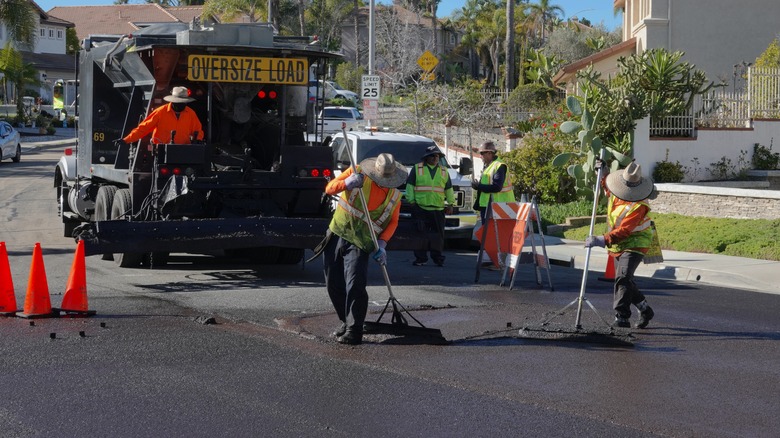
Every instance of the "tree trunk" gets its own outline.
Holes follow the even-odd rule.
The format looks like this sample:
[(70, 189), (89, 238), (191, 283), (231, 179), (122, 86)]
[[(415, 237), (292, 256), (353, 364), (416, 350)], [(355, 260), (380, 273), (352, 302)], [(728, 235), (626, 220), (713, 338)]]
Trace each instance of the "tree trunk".
[(355, 54), (355, 66), (358, 67), (360, 66), (360, 49), (359, 26), (359, 0), (354, 0), (353, 3), (354, 25)]
[(514, 1), (510, 0), (507, 3), (506, 13), (507, 23), (506, 45), (505, 49), (506, 53), (505, 84), (505, 88), (510, 91), (514, 89), (516, 84), (515, 75), (515, 57), (514, 6)]

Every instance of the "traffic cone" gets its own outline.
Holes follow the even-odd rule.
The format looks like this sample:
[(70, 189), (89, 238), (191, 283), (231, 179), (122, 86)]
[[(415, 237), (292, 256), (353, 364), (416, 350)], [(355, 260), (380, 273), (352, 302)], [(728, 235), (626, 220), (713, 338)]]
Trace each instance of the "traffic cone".
[(5, 242), (0, 242), (0, 316), (14, 316), (18, 310), (17, 305), (7, 251), (6, 249)]
[(48, 286), (40, 243), (36, 243), (34, 247), (26, 297), (23, 312), (17, 313), (17, 316), (25, 318), (43, 318), (56, 316), (53, 312), (51, 305)]
[(598, 280), (605, 281), (615, 281), (615, 267), (614, 263), (615, 257), (608, 255), (607, 265), (605, 269), (604, 276), (598, 278)]
[(97, 312), (88, 310), (88, 302), (87, 295), (84, 244), (82, 239), (78, 243), (62, 302), (60, 308), (55, 310), (67, 313), (66, 316), (75, 317), (85, 317), (95, 315)]

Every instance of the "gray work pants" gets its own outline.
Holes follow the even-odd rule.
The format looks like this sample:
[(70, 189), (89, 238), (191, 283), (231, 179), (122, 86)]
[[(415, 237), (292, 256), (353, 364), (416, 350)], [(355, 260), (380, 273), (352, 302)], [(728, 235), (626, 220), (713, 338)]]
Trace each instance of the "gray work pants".
[(326, 287), (331, 301), (340, 320), (346, 324), (347, 330), (357, 334), (362, 334), (368, 306), (368, 294), (366, 289), (369, 254), (353, 244), (334, 234), (323, 251), (323, 262)]

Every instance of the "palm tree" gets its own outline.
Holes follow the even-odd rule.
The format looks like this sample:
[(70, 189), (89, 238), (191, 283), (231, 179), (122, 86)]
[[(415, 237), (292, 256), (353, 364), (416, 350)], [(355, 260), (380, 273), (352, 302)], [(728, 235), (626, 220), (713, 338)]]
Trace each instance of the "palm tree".
[(28, 47), (34, 44), (37, 27), (37, 15), (29, 0), (2, 0), (0, 3), (0, 23), (4, 24), (7, 29), (9, 41), (16, 41)]
[(14, 84), (14, 94), (16, 97), (17, 117), (21, 116), (24, 112), (22, 94), (28, 86), (41, 87), (44, 83), (40, 80), (38, 70), (33, 64), (24, 62), (21, 53), (13, 48), (9, 41), (4, 48), (0, 50), (0, 71), (3, 75), (3, 89), (9, 82)]
[(564, 14), (564, 10), (558, 5), (550, 4), (550, 0), (537, 0), (537, 3), (527, 5), (526, 7), (529, 18), (533, 21), (540, 34), (540, 42), (544, 42), (546, 35), (545, 33), (549, 23), (560, 14)]
[(247, 16), (250, 22), (257, 22), (264, 14), (270, 23), (270, 17), (267, 17), (267, 9), (266, 2), (262, 0), (208, 0), (204, 3), (203, 12), (203, 16), (214, 16), (219, 17), (222, 21), (227, 22), (231, 21), (239, 16), (243, 14)]

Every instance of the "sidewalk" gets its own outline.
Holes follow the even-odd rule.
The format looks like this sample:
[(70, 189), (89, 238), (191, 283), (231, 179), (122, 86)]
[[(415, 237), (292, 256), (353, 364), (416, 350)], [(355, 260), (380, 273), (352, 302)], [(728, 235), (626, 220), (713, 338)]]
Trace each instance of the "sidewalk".
[(20, 140), (23, 147), (23, 152), (27, 150), (54, 147), (75, 146), (77, 143), (77, 132), (75, 128), (57, 128), (55, 135), (39, 135), (37, 129), (33, 128), (24, 128), (18, 129), (21, 137)]
[[(722, 287), (744, 289), (776, 294), (780, 294), (780, 262), (720, 255), (663, 250), (664, 263), (654, 264), (641, 264), (636, 272), (637, 276), (681, 281), (699, 282)], [(581, 241), (573, 241), (545, 235), (545, 241), (548, 257), (552, 260), (577, 269), (584, 269), (587, 250)], [(604, 273), (607, 262), (607, 251), (602, 248), (592, 248), (587, 270)], [(531, 251), (528, 245), (523, 251)]]

